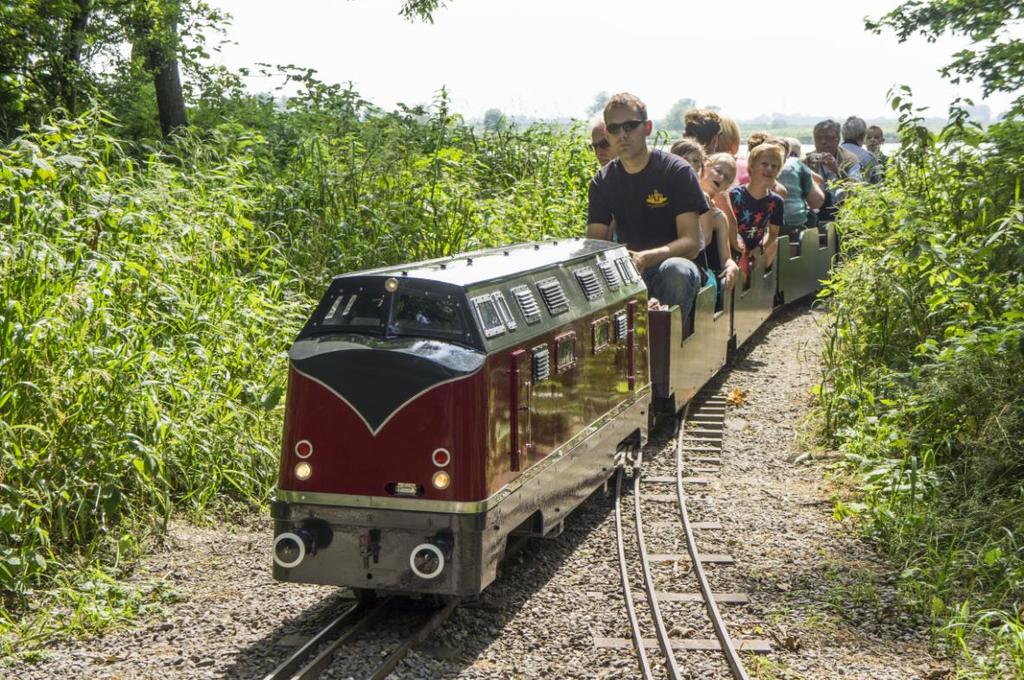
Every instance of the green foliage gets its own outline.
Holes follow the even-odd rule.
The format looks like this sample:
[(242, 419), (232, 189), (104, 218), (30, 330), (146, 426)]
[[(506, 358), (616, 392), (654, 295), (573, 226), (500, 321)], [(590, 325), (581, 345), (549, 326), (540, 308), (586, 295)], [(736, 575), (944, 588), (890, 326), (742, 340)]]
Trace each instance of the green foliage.
[(985, 134), (967, 122), (966, 112), (954, 105), (948, 127), (937, 136), (922, 126), (905, 90), (892, 98), (901, 115), (902, 150), (891, 160), (886, 185), (857, 189), (840, 214), (839, 229), (843, 234), (844, 262), (825, 287), (835, 322), (825, 348), (825, 380), (819, 394), (825, 424), (845, 450), (848, 468), (858, 476), (863, 494), (861, 502), (838, 505), (837, 517), (858, 517), (887, 550), (906, 561), (902, 585), (933, 618), (938, 637), (958, 649), (978, 672), (1024, 667), (1018, 613), (1012, 604), (1024, 597), (1024, 550), (1019, 543), (1024, 519), (1024, 464), (1018, 452), (1024, 433), (1024, 205), (1020, 202), (1022, 122), (1008, 121), (991, 127)]
[(672, 131), (681, 135), (684, 128), (684, 123), (683, 118), (687, 111), (697, 106), (695, 100), (690, 98), (682, 98), (673, 103), (663, 119), (658, 122), (658, 127), (662, 129)]
[[(333, 274), (541, 237), (579, 235), (583, 225), (587, 182), (594, 166), (581, 132), (542, 127), (477, 134), (452, 113), (443, 90), (433, 106), (380, 112), (352, 90), (320, 83), (308, 72), (294, 72), (304, 88), (283, 110), (264, 98), (225, 99), (197, 109), (199, 129), (177, 136), (172, 145), (148, 146), (115, 139), (112, 119), (100, 113), (47, 125), (0, 150), (0, 646), (23, 653), (46, 641), (58, 627), (98, 628), (143, 610), (135, 593), (98, 587), (84, 593), (76, 573), (100, 574), (91, 584), (115, 577), (129, 567), (149, 534), (161, 532), (174, 513), (202, 517), (238, 506), (258, 514), (276, 479), (287, 347)], [(63, 624), (44, 613), (55, 607), (74, 612)]]
[[(962, 80), (980, 81), (984, 97), (995, 92), (1019, 92), (1024, 86), (1024, 41), (1020, 37), (1020, 29), (1024, 24), (1024, 5), (1014, 0), (912, 0), (901, 5), (877, 20), (866, 20), (866, 28), (880, 34), (883, 27), (893, 29), (901, 43), (914, 34), (922, 34), (930, 43), (946, 33), (964, 35), (970, 38), (972, 46), (954, 54), (954, 60), (939, 71), (945, 77), (951, 77), (951, 82), (958, 83)], [(1017, 113), (1024, 113), (1024, 94), (1016, 99), (1013, 108)]]

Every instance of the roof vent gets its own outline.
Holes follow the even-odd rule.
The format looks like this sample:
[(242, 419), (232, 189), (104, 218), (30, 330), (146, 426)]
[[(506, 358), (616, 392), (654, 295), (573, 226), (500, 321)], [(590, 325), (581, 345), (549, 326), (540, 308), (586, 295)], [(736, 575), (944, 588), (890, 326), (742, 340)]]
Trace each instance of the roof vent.
[(591, 301), (602, 297), (602, 289), (595, 273), (591, 267), (584, 267), (574, 271), (574, 274), (582, 289), (586, 298)]
[(613, 291), (618, 289), (620, 285), (620, 278), (612, 262), (608, 261), (601, 261), (598, 266), (603, 275), (608, 288)]
[(510, 291), (515, 298), (522, 312), (527, 324), (533, 324), (541, 321), (541, 314), (539, 306), (531, 290), (526, 285), (522, 285), (511, 288)]
[(537, 288), (541, 295), (550, 314), (553, 316), (569, 311), (569, 304), (561, 285), (557, 279), (553, 278), (549, 278), (537, 283)]

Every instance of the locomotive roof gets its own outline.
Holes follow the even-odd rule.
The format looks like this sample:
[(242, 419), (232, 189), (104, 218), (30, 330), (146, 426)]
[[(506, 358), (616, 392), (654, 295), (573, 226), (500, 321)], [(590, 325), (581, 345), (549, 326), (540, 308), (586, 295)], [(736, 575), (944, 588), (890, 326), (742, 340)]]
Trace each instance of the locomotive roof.
[(378, 276), (405, 277), (430, 280), (453, 285), (469, 287), (479, 283), (503, 279), (546, 268), (620, 247), (623, 244), (576, 237), (564, 239), (555, 239), (480, 250), (421, 262), (392, 266), (340, 275), (334, 280), (357, 276)]

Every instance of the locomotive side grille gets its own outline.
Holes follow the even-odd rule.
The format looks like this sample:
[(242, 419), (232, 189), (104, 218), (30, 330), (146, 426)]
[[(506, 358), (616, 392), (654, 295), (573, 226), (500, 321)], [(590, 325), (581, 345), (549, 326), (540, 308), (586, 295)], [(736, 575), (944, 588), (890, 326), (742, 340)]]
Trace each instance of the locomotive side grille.
[(590, 267), (585, 267), (575, 271), (574, 274), (582, 289), (586, 298), (592, 300), (602, 297), (602, 289), (595, 273)]
[(558, 280), (551, 278), (537, 283), (537, 287), (541, 295), (550, 314), (555, 316), (569, 311), (569, 307), (568, 300)]
[(614, 317), (614, 340), (617, 344), (623, 342), (626, 336), (627, 328), (627, 316), (625, 312), (617, 312)]
[(550, 352), (547, 345), (542, 345), (532, 348), (532, 358), (533, 380), (535, 384), (547, 379), (550, 375)]
[(617, 273), (612, 263), (608, 261), (602, 261), (598, 265), (604, 277), (606, 284), (610, 290), (618, 290), (620, 283), (619, 275)]
[(531, 290), (527, 286), (524, 285), (511, 288), (511, 292), (519, 305), (527, 324), (533, 324), (541, 321), (541, 315), (539, 306)]

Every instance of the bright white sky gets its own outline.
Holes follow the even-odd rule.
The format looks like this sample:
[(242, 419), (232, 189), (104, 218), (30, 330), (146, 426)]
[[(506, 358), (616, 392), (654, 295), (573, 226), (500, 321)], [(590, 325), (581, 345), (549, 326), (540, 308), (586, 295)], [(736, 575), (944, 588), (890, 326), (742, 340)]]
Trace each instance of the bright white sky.
[[(772, 113), (875, 117), (894, 117), (884, 98), (893, 83), (912, 86), (917, 104), (932, 106), (930, 114), (944, 115), (948, 104), (958, 93), (990, 106), (994, 115), (1008, 108), (1010, 97), (998, 94), (983, 103), (977, 86), (950, 86), (936, 72), (965, 41), (947, 39), (931, 45), (919, 37), (900, 45), (891, 33), (869, 34), (863, 28), (864, 16), (878, 17), (898, 5), (900, 0), (824, 0), (814, 3), (791, 0), (709, 0), (454, 0), (435, 14), (434, 24), (409, 23), (397, 15), (400, 0), (211, 0), (234, 17), (220, 61), (235, 68), (263, 62), (315, 68), (326, 82), (353, 82), (361, 95), (382, 107), (429, 102), (441, 85), (447, 86), (457, 110), (472, 119), (493, 106), (508, 114), (583, 117), (598, 91), (631, 91), (647, 102), (651, 118), (659, 119), (678, 98), (689, 97), (741, 119)], [(274, 82), (253, 78), (248, 85), (255, 91), (271, 91)]]

